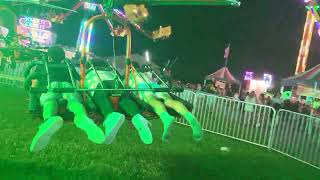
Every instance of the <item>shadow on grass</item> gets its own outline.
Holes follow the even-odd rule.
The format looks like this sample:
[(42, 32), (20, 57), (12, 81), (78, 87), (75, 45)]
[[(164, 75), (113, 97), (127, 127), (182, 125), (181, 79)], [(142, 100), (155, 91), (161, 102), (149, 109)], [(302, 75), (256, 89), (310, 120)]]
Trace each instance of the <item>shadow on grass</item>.
[[(267, 157), (253, 155), (253, 158), (246, 154), (244, 155), (240, 154), (226, 153), (221, 152), (216, 154), (182, 154), (170, 155), (166, 158), (168, 162), (166, 164), (168, 165), (166, 171), (167, 175), (167, 179), (174, 180), (183, 178), (193, 180), (197, 179), (206, 180), (230, 180), (228, 179), (237, 180), (251, 179), (258, 180), (294, 180), (318, 179), (320, 172), (314, 169), (311, 171), (306, 171), (304, 164), (297, 164), (293, 166), (290, 164), (292, 160), (286, 157), (274, 153), (274, 152), (261, 150)], [(278, 158), (279, 163), (276, 162)]]
[(88, 179), (92, 180), (99, 179), (130, 179), (126, 176), (119, 176), (119, 174), (115, 174), (112, 169), (106, 168), (106, 166), (102, 166), (99, 169), (99, 165), (94, 166), (94, 168), (81, 171), (82, 170), (69, 170), (57, 167), (58, 166), (49, 166), (37, 165), (36, 162), (28, 162), (8, 160), (0, 160), (0, 175), (1, 179), (9, 179), (13, 180), (18, 179), (30, 179), (35, 180), (40, 179), (38, 180), (53, 179)]

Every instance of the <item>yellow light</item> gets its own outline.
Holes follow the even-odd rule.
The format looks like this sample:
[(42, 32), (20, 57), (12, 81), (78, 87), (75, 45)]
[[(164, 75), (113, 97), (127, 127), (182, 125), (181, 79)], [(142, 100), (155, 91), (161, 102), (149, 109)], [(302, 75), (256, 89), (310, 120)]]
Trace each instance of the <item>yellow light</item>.
[(315, 17), (313, 16), (312, 12), (308, 11), (307, 14), (306, 22), (304, 28), (303, 38), (302, 39), (298, 57), (296, 67), (295, 74), (297, 74), (305, 71), (306, 67), (307, 59), (309, 51), (309, 49), (313, 32), (314, 25), (315, 21)]

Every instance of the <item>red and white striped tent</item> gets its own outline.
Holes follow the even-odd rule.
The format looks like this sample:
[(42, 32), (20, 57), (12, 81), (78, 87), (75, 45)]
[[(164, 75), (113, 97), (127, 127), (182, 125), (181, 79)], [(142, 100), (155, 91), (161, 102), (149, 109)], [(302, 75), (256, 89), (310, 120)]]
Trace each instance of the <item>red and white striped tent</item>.
[(216, 80), (225, 82), (229, 83), (240, 84), (240, 81), (235, 78), (230, 72), (227, 67), (224, 67), (215, 72), (211, 74), (206, 76), (205, 79), (206, 80), (212, 80), (212, 81)]

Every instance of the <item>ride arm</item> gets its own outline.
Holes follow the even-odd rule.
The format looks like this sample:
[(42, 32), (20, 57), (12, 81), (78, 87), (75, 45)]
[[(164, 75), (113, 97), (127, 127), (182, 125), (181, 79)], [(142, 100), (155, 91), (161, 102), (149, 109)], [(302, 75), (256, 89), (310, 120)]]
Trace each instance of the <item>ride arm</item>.
[(73, 65), (69, 64), (70, 66), (71, 71), (73, 76), (75, 80), (80, 80), (80, 76), (79, 73), (78, 73)]
[(68, 11), (67, 13), (59, 15), (58, 21), (62, 22), (63, 21), (68, 17), (72, 14), (70, 13), (74, 13), (72, 12), (78, 9), (82, 6), (84, 2), (78, 2), (74, 7), (73, 5), (72, 11)]
[(127, 4), (144, 4), (153, 6), (168, 5), (189, 5), (196, 6), (194, 5), (205, 6), (240, 6), (240, 1), (236, 0), (114, 0), (114, 6), (119, 6)]

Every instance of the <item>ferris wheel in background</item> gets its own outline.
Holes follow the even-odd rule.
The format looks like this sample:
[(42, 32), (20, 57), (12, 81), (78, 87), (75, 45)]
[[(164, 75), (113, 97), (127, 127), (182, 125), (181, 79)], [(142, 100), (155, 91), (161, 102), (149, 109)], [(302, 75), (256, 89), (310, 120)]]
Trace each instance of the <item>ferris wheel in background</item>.
[(319, 9), (319, 5), (318, 0), (303, 0), (306, 4), (307, 12), (306, 21), (305, 23), (303, 35), (300, 48), (296, 66), (295, 73), (296, 74), (298, 74), (304, 72), (306, 68), (308, 55), (309, 53), (309, 49), (314, 29), (316, 29), (317, 32), (320, 37), (320, 22)]

